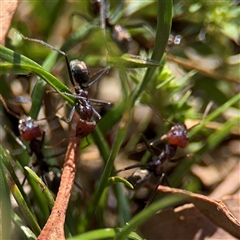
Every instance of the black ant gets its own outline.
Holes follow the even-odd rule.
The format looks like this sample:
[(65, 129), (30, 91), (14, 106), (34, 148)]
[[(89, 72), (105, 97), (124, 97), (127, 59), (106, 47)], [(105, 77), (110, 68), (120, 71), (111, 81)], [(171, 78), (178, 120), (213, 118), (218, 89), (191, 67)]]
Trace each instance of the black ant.
[[(75, 137), (80, 137), (82, 138), (87, 136), (94, 131), (96, 125), (96, 121), (98, 122), (101, 118), (100, 114), (92, 107), (92, 104), (97, 105), (111, 105), (111, 103), (105, 101), (94, 99), (88, 97), (88, 88), (98, 81), (105, 73), (109, 71), (110, 67), (107, 67), (90, 77), (90, 71), (86, 65), (83, 61), (75, 60), (69, 61), (67, 54), (61, 50), (57, 49), (52, 46), (41, 40), (29, 38), (24, 36), (20, 34), (23, 39), (30, 41), (39, 43), (59, 53), (64, 56), (66, 63), (69, 77), (71, 83), (74, 87), (75, 94), (64, 92), (65, 95), (72, 97), (76, 99), (75, 104), (72, 109), (70, 113), (69, 118), (65, 121), (70, 122), (76, 109), (79, 114), (80, 114), (81, 118), (80, 118), (76, 128), (76, 133)], [(93, 80), (90, 83), (89, 80), (97, 74), (99, 75)], [(97, 120), (91, 120), (95, 114)]]
[[(6, 111), (13, 116), (18, 119), (19, 119), (18, 129), (22, 140), (30, 142), (29, 147), (30, 151), (28, 151), (28, 152), (31, 157), (34, 153), (35, 159), (35, 160), (32, 164), (33, 168), (38, 166), (40, 176), (42, 177), (45, 183), (47, 183), (44, 178), (44, 174), (48, 172), (49, 173), (51, 168), (55, 168), (60, 169), (59, 166), (55, 165), (49, 165), (46, 160), (46, 158), (50, 158), (50, 156), (49, 157), (45, 157), (43, 153), (43, 146), (45, 135), (45, 133), (40, 127), (35, 120), (33, 120), (30, 116), (24, 115), (20, 116), (11, 111), (8, 107), (2, 95), (0, 93), (0, 100), (2, 103)], [(24, 149), (26, 149), (26, 146), (9, 130), (10, 132), (16, 140), (23, 148)], [(56, 157), (62, 154), (63, 153), (59, 153), (51, 157)], [(26, 179), (26, 175), (24, 181), (23, 179), (23, 185)]]
[[(145, 185), (150, 179), (151, 175), (159, 177), (157, 185), (155, 189), (151, 195), (148, 201), (147, 205), (150, 203), (154, 196), (157, 189), (158, 185), (160, 185), (165, 175), (165, 165), (168, 161), (174, 163), (178, 161), (183, 158), (174, 159), (178, 147), (182, 148), (186, 148), (188, 141), (188, 130), (184, 124), (177, 123), (171, 128), (169, 132), (158, 139), (148, 144), (144, 136), (143, 139), (148, 149), (152, 154), (152, 160), (145, 164), (140, 164), (142, 163), (132, 165), (118, 171), (119, 172), (135, 168), (141, 168), (136, 171), (129, 177), (126, 179), (137, 189)], [(154, 144), (158, 142), (162, 142), (163, 141), (168, 141), (161, 150), (155, 147)]]

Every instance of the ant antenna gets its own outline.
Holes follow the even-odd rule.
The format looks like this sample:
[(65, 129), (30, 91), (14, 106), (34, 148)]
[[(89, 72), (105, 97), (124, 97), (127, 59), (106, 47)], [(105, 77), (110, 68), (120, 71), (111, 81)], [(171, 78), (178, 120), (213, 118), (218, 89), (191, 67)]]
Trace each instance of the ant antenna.
[(16, 32), (25, 40), (27, 40), (32, 42), (36, 42), (50, 49), (55, 51), (64, 56), (64, 57), (66, 61), (68, 71), (70, 80), (73, 86), (75, 85), (74, 82), (71, 70), (69, 61), (68, 57), (65, 52), (62, 51), (54, 47), (47, 43), (42, 40), (30, 38), (29, 37), (25, 37), (24, 35), (17, 31)]
[(21, 119), (19, 115), (15, 114), (14, 112), (9, 109), (2, 95), (0, 93), (0, 100), (2, 103), (6, 111), (13, 116), (18, 119)]
[(205, 109), (201, 119), (200, 122), (190, 127), (188, 130), (190, 130), (199, 125), (202, 124), (208, 114), (214, 103), (213, 101), (210, 101), (207, 105)]
[(6, 129), (15, 140), (24, 150), (27, 150), (27, 148), (20, 139), (20, 138), (16, 136), (10, 128), (6, 125), (5, 124), (4, 129)]

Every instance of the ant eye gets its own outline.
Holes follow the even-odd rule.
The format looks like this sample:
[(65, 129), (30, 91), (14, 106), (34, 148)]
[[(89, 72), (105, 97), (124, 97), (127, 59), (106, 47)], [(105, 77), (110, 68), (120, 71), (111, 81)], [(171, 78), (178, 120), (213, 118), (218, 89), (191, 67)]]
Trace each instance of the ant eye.
[(90, 72), (88, 68), (84, 62), (82, 61), (76, 60), (74, 60), (70, 62), (70, 66), (73, 76), (74, 80), (81, 86), (82, 84), (87, 83), (90, 77)]

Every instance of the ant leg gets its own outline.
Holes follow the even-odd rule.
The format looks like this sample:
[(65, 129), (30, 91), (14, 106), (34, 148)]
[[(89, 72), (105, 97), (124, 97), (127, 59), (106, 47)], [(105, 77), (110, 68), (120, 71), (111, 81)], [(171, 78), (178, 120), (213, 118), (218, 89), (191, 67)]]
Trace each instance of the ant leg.
[(157, 148), (152, 145), (152, 143), (149, 144), (147, 141), (147, 140), (144, 135), (141, 135), (141, 136), (143, 140), (145, 145), (152, 155), (152, 156), (156, 155), (154, 151), (152, 150), (156, 150), (157, 152), (161, 152), (160, 149)]
[(88, 100), (92, 103), (94, 104), (92, 105), (101, 106), (108, 105), (112, 105), (112, 103), (110, 102), (101, 100), (89, 98)]
[(20, 139), (20, 138), (15, 135), (12, 131), (13, 130), (9, 129), (10, 128), (5, 125), (4, 127), (11, 135), (20, 146), (25, 150), (27, 150), (27, 148)]
[(90, 87), (98, 81), (99, 81), (101, 77), (109, 71), (110, 67), (109, 66), (103, 69), (91, 76), (91, 78), (96, 76), (97, 75), (98, 75), (93, 81), (87, 84), (88, 85), (83, 87), (85, 88), (89, 88)]
[(0, 100), (2, 103), (6, 111), (13, 116), (18, 119), (20, 119), (20, 116), (16, 114), (8, 108), (8, 107), (2, 95), (0, 93)]
[(88, 100), (86, 99), (88, 98), (74, 94), (70, 93), (64, 92), (65, 95), (78, 99)]
[[(98, 106), (106, 105), (110, 105), (113, 103), (106, 101), (101, 100), (90, 98), (88, 100), (91, 102), (93, 103), (97, 103), (94, 105), (100, 105)], [(81, 99), (86, 100), (88, 99), (85, 97), (81, 96), (78, 95), (65, 92), (64, 93), (66, 95), (77, 99)]]
[(84, 192), (83, 189), (80, 184), (79, 184), (75, 181), (74, 180), (74, 184), (78, 189), (79, 187), (80, 191)]
[(27, 171), (26, 174), (25, 173), (24, 178), (21, 185), (23, 187), (27, 179), (28, 173)]
[(42, 132), (42, 137), (40, 143), (41, 141), (41, 147), (43, 147), (43, 145), (45, 137), (45, 131)]
[(89, 139), (88, 141), (88, 136), (86, 136), (86, 138), (87, 144), (80, 149), (84, 149), (87, 148), (90, 144)]
[(75, 110), (75, 108), (77, 107), (73, 106), (68, 118), (66, 119), (62, 118), (60, 119), (68, 123), (69, 122), (72, 120)]
[(92, 107), (93, 112), (97, 117), (98, 118), (97, 121), (98, 123), (101, 119), (101, 117), (99, 113), (93, 108)]
[(70, 66), (69, 60), (66, 53), (54, 47), (47, 43), (42, 40), (30, 38), (26, 37), (22, 34), (20, 32), (16, 31), (24, 40), (26, 40), (38, 43), (50, 49), (59, 53), (64, 56), (66, 63), (68, 71), (68, 74), (71, 82), (73, 86), (75, 85), (74, 82), (71, 69)]
[(162, 182), (165, 176), (165, 173), (162, 173), (159, 179), (158, 180), (158, 181), (155, 188), (151, 194), (144, 208), (146, 208), (148, 205), (149, 207), (149, 205), (152, 201), (157, 191), (158, 187)]
[(136, 163), (138, 164), (134, 164), (125, 168), (121, 169), (117, 171), (116, 172), (116, 173), (128, 170), (132, 169), (137, 168), (147, 169), (147, 165), (146, 164)]

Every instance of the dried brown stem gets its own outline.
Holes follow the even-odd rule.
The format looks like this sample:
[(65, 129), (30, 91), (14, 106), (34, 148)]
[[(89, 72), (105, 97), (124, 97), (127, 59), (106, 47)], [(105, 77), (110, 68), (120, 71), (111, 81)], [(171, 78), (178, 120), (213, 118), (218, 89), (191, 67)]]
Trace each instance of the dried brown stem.
[[(40, 240), (56, 240), (56, 239), (60, 240), (65, 239), (64, 228), (66, 213), (71, 192), (74, 182), (76, 170), (76, 165), (79, 154), (79, 146), (81, 142), (81, 138), (75, 136), (76, 128), (75, 124), (72, 124), (72, 128), (68, 147), (65, 158), (65, 161), (62, 174), (61, 181), (58, 193), (50, 216), (48, 220), (37, 239)], [(79, 119), (75, 112), (73, 119), (73, 123), (76, 123)]]

